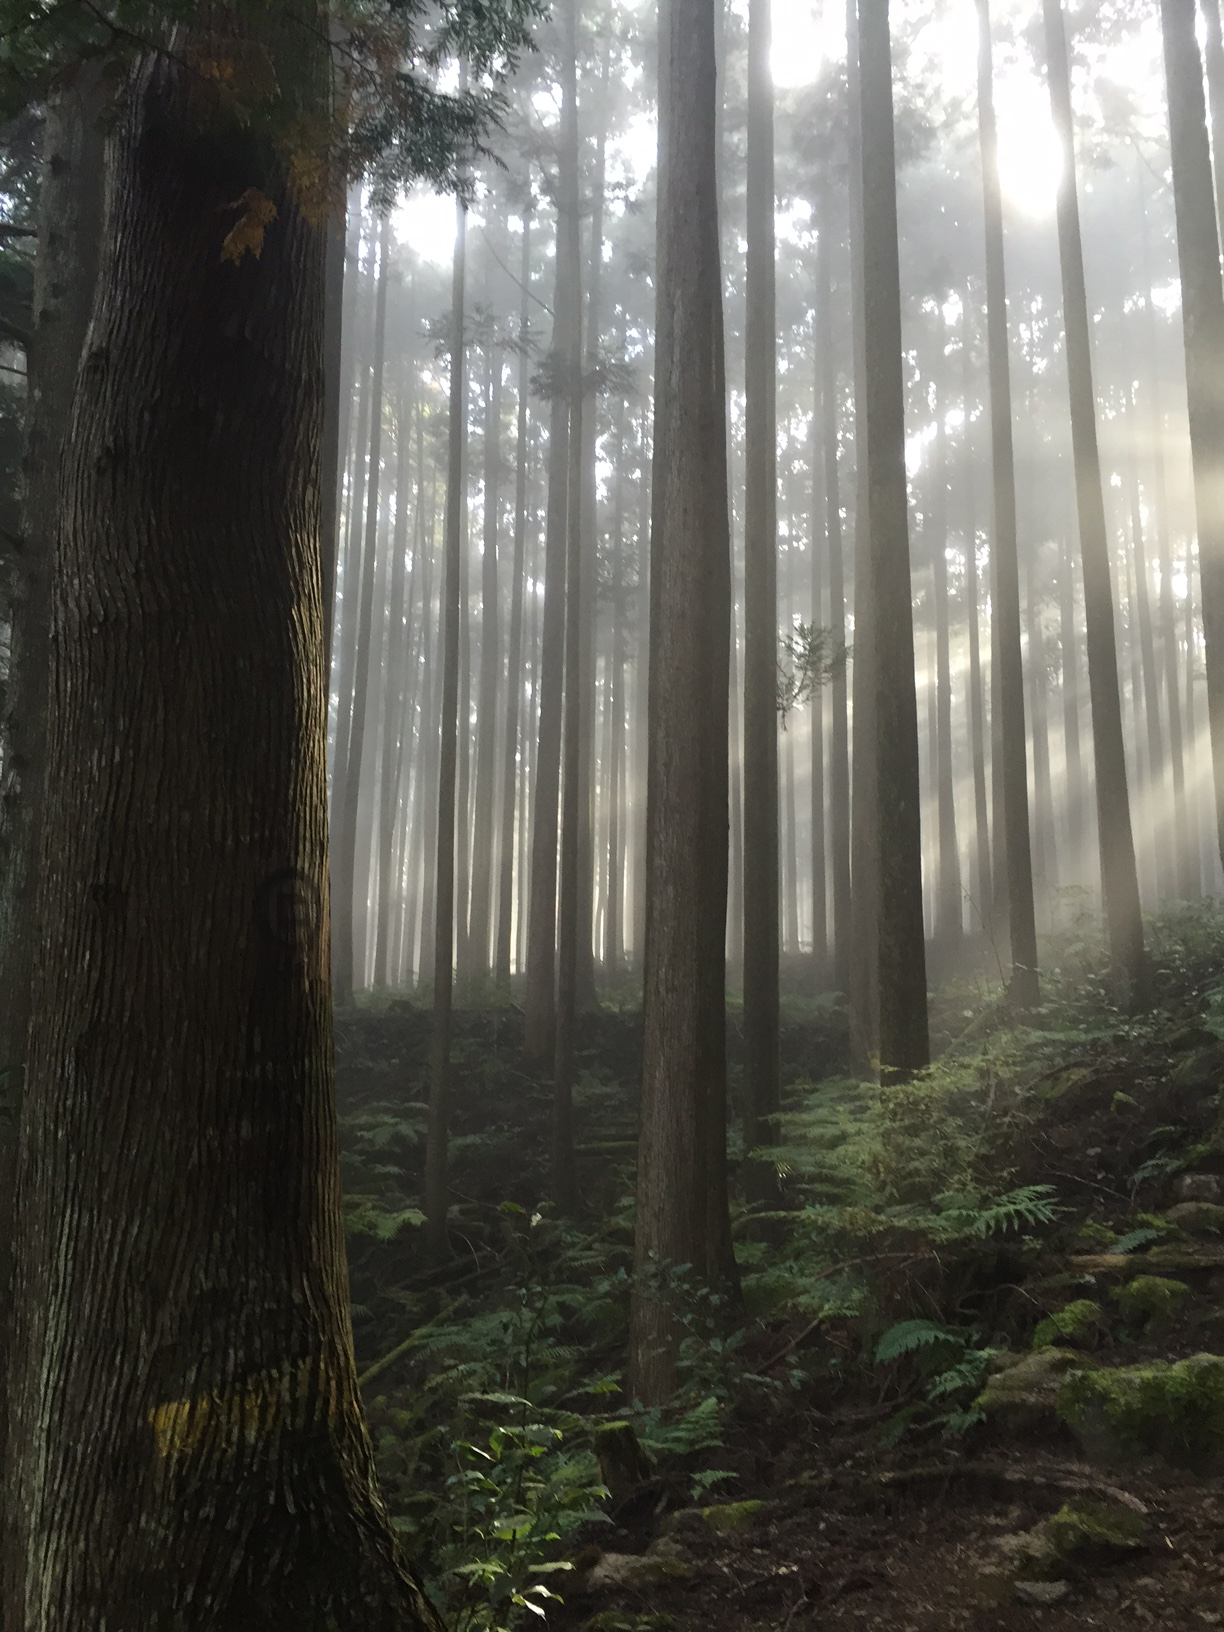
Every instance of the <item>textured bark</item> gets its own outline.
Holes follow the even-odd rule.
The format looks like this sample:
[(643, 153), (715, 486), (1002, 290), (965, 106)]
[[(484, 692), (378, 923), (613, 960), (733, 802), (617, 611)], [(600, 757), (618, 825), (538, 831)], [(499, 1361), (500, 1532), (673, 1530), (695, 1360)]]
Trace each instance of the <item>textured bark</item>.
[(1160, 0), (1169, 104), (1170, 138), (1185, 348), (1187, 399), (1199, 550), (1200, 600), (1204, 630), (1208, 717), (1213, 765), (1218, 840), (1224, 857), (1224, 286), (1221, 281), (1219, 232), (1212, 204), (1212, 174), (1193, 0)]
[(1061, 0), (1042, 0), (1052, 118), (1067, 158), (1058, 193), (1057, 217), (1073, 453), (1084, 590), (1085, 636), (1092, 724), (1103, 905), (1110, 953), (1116, 976), (1134, 1004), (1143, 1001), (1146, 985), (1146, 961), (1132, 830), (1120, 701), (1112, 584), (1097, 434), (1090, 337), (1080, 226), (1067, 42)]
[(345, 282), (347, 223), (345, 210), (327, 224), (323, 345), (324, 377), (324, 410), (321, 459), (321, 518), (322, 582), (326, 671), (330, 677), (333, 634), (340, 506), (341, 462), (347, 428), (342, 407), (343, 383), (348, 377), (343, 368), (342, 351), (343, 322), (345, 307)]
[(725, 1185), (718, 1154), (725, 1138), (725, 930), (727, 895), (727, 724), (730, 576), (715, 130), (714, 11), (712, 0), (667, 0), (660, 17), (660, 209), (658, 222), (655, 417), (650, 589), (651, 605), (647, 907), (642, 1106), (637, 1183), (635, 1282), (631, 1318), (630, 1387), (641, 1400), (656, 1404), (671, 1393), (678, 1329), (662, 1275), (685, 1263), (701, 1278), (725, 1270), (730, 1240)]
[(333, 980), (337, 1002), (351, 1002), (354, 990), (366, 984), (365, 903), (358, 907), (357, 893), (368, 894), (368, 877), (357, 872), (358, 817), (368, 704), (380, 491), (386, 322), (390, 239), (389, 218), (383, 217), (379, 237), (379, 265), (374, 333), (368, 480), (365, 492), (365, 526), (362, 553), (360, 606), (356, 610), (356, 640), (350, 729), (342, 776), (337, 765), (336, 796), (336, 831), (332, 851), (332, 875), (336, 902), (333, 932)]
[(978, 110), (984, 198), (987, 296), (986, 305), (992, 459), (993, 534), (992, 539), (992, 682), (995, 687), (995, 756), (996, 772), (994, 926), (996, 934), (1003, 926), (1003, 908), (1010, 947), (1009, 998), (1019, 1011), (1035, 1005), (1039, 992), (1027, 770), (1023, 664), (1016, 531), (1016, 499), (1002, 210), (993, 91), (993, 66), (989, 0), (978, 0), (979, 38), (978, 75)]
[[(511, 579), (511, 603), (507, 663), (507, 702), (503, 749), (500, 865), (494, 966), (496, 983), (503, 989), (509, 986), (511, 969), (512, 925), (514, 913), (516, 773), (524, 677), (522, 632), (525, 582), (524, 558), (527, 508), (529, 357), (528, 344), (531, 282), (530, 211), (525, 205), (522, 218), (521, 307), (520, 311), (517, 398), (515, 509)], [(520, 876), (520, 900), (525, 896)], [(519, 817), (525, 819), (525, 807)]]
[[(744, 811), (743, 986), (745, 1149), (776, 1144), (779, 1107), (779, 770), (777, 696), (777, 543), (776, 360), (773, 89), (769, 69), (771, 0), (750, 0), (748, 19), (747, 236), (745, 314), (744, 679), (743, 807)], [(769, 1204), (778, 1194), (774, 1167), (758, 1161), (747, 1164), (744, 1181), (750, 1200)]]
[[(26, 1632), (107, 1626), (115, 1632), (251, 1632), (255, 1628), (416, 1630), (439, 1624), (401, 1563), (378, 1495), (354, 1377), (335, 1132), (327, 939), (324, 640), (319, 545), (324, 239), (301, 221), (274, 161), (248, 133), (199, 128), (175, 64), (160, 56), (141, 67), (116, 145), (111, 222), (65, 467), (54, 593), (43, 875), (19, 1196), (10, 1558), (7, 1621)], [(230, 265), (219, 252), (237, 198), (254, 185), (278, 205), (259, 258)]]
[(872, 838), (876, 876), (879, 1060), (884, 1075), (904, 1075), (929, 1063), (929, 1043), (922, 882), (918, 744), (905, 455), (905, 438), (891, 62), (887, 0), (862, 0), (859, 23), (865, 329), (867, 346), (864, 401), (867, 434), (870, 592), (873, 625), (878, 635), (868, 651), (874, 710), (867, 750), (875, 759), (876, 812)]
[[(55, 520), (61, 483), (62, 448), (93, 299), (102, 229), (104, 138), (98, 122), (104, 100), (95, 73), (85, 70), (48, 100), (45, 112), (30, 344), (26, 347), (27, 389), (20, 548), (9, 600), (11, 611), (9, 665), (0, 726), (0, 1025), (0, 1290), (10, 1286), (17, 1137), (25, 1079), (34, 961), (39, 938), (37, 898), (45, 768)], [(11, 1309), (7, 1295), (0, 1313), (0, 1467), (7, 1467), (5, 1385)], [(10, 1486), (0, 1486), (0, 1536), (4, 1531)], [(4, 1624), (3, 1588), (0, 1584), (0, 1626)], [(0, 1547), (0, 1583), (5, 1563)]]
[(466, 385), (465, 314), (466, 209), (460, 200), (456, 208), (456, 236), (452, 281), (447, 482), (444, 534), (444, 579), (441, 598), (442, 643), (441, 728), (438, 781), (434, 918), (433, 999), (430, 1059), (430, 1092), (425, 1173), (425, 1204), (428, 1251), (438, 1260), (448, 1251), (447, 1220), (449, 1197), (447, 1168), (451, 1037), (456, 903), (455, 858), (457, 820), (467, 814), (455, 808), (459, 722), (461, 575), (465, 542), (462, 531)]

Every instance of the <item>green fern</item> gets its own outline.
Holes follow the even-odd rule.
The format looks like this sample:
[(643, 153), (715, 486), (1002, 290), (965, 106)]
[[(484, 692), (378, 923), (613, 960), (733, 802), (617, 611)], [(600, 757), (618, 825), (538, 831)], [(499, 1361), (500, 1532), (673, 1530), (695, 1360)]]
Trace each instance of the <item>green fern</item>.
[(959, 1345), (964, 1341), (956, 1333), (939, 1324), (924, 1320), (909, 1320), (894, 1324), (878, 1340), (875, 1353), (876, 1364), (885, 1364), (921, 1349), (951, 1343)]

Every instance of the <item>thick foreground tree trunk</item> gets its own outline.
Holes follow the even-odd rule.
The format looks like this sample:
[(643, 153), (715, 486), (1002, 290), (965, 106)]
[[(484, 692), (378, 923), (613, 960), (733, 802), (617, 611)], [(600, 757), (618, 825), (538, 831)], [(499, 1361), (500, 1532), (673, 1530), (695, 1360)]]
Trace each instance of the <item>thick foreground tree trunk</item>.
[[(177, 69), (165, 58), (142, 69), (117, 149), (112, 221), (66, 459), (54, 589), (43, 875), (19, 1192), (6, 1624), (15, 1632), (414, 1632), (440, 1624), (401, 1562), (380, 1499), (354, 1381), (334, 1119), (327, 903), (323, 630), (319, 541), (324, 233), (303, 224), (277, 169), (247, 132), (200, 129)], [(276, 203), (259, 259), (222, 260), (222, 241), (248, 188)]]

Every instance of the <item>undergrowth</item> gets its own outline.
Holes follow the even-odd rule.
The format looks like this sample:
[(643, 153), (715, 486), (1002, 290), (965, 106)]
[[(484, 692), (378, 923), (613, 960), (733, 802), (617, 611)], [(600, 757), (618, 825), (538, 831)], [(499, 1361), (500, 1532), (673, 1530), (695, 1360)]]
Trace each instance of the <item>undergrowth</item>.
[[(734, 1499), (743, 1476), (742, 1438), (844, 1398), (869, 1401), (882, 1448), (975, 1432), (982, 1384), (999, 1341), (1028, 1347), (1044, 1311), (1034, 1305), (1018, 1330), (1006, 1300), (1055, 1237), (1119, 1253), (1142, 1251), (1168, 1229), (1150, 1212), (1102, 1222), (1085, 1203), (1024, 1166), (1025, 1141), (1065, 1097), (1106, 1084), (1105, 1114), (1134, 1120), (1168, 1050), (1224, 1040), (1223, 920), (1214, 903), (1165, 917), (1150, 930), (1157, 1005), (1137, 1016), (1118, 1007), (1097, 944), (1075, 928), (1046, 961), (1042, 1007), (1013, 1025), (992, 993), (944, 992), (938, 1018), (947, 1044), (938, 1061), (907, 1084), (881, 1086), (801, 1067), (808, 1060), (836, 1060), (844, 1017), (836, 1001), (809, 1002), (787, 1022), (791, 1077), (769, 1158), (782, 1178), (783, 1206), (766, 1213), (731, 1203), (742, 1297), (728, 1300), (700, 1286), (685, 1265), (664, 1268), (682, 1327), (678, 1394), (667, 1410), (642, 1410), (624, 1391), (624, 1370), (632, 1263), (634, 1073), (640, 1017), (620, 1009), (597, 1018), (577, 1097), (586, 1213), (576, 1221), (556, 1218), (542, 1202), (549, 1091), (523, 1067), (513, 1009), (461, 1016), (453, 1166), (452, 1263), (432, 1271), (419, 1250), (425, 1015), (406, 1002), (348, 1020), (339, 1044), (349, 1086), (342, 1127), (355, 1326), (369, 1416), (389, 1508), (453, 1625), (468, 1632), (505, 1632), (546, 1613), (578, 1552), (627, 1511), (598, 1457), (600, 1431), (627, 1422), (651, 1463), (652, 1505)], [(1136, 1198), (1190, 1159), (1176, 1125), (1149, 1129), (1131, 1187)]]

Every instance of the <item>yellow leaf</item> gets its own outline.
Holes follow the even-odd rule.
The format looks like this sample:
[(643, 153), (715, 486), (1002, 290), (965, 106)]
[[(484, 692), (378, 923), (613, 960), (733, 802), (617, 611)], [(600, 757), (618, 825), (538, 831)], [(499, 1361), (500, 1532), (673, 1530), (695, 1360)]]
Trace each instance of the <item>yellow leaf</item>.
[(222, 243), (221, 259), (239, 264), (248, 252), (258, 259), (261, 255), (266, 228), (278, 216), (277, 208), (267, 196), (257, 188), (251, 187), (237, 200), (227, 207), (242, 212)]

